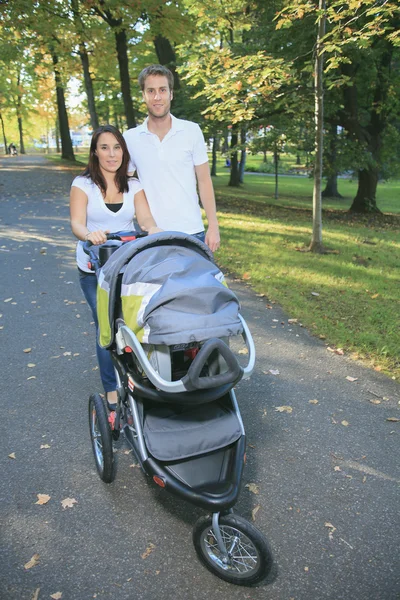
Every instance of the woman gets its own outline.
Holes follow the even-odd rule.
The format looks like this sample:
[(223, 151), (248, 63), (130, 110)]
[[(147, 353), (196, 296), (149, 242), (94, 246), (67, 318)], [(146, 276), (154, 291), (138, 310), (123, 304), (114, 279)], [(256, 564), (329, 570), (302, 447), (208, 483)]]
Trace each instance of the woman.
[[(149, 208), (145, 194), (138, 180), (128, 176), (127, 171), (130, 158), (124, 138), (116, 128), (110, 125), (98, 127), (92, 137), (88, 164), (83, 174), (75, 178), (71, 185), (70, 201), (71, 228), (78, 240), (76, 256), (82, 291), (92, 311), (96, 327), (96, 336), (98, 332), (98, 324), (96, 304), (97, 278), (87, 267), (87, 256), (83, 249), (83, 242), (89, 240), (96, 246), (105, 242), (107, 233), (134, 229), (133, 219), (135, 215), (140, 227), (150, 234), (161, 230), (156, 225)], [(115, 371), (109, 352), (100, 347), (96, 338), (96, 345), (100, 374), (109, 410), (115, 410), (117, 399)]]

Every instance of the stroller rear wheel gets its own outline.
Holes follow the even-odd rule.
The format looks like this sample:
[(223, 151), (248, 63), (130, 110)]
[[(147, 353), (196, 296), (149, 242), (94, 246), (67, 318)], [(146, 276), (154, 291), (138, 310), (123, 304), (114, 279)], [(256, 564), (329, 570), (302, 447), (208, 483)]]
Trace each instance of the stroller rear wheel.
[(108, 421), (107, 411), (103, 401), (100, 395), (96, 393), (91, 395), (89, 401), (89, 422), (91, 439), (97, 470), (101, 479), (107, 483), (111, 483), (115, 477), (115, 467), (112, 443), (112, 436)]
[(266, 578), (270, 571), (273, 563), (272, 553), (267, 542), (260, 531), (242, 517), (232, 514), (228, 514), (219, 517), (219, 527), (223, 543), (227, 551), (227, 556), (224, 555), (220, 548), (212, 526), (212, 520), (209, 516), (200, 518), (194, 526), (193, 535), (193, 543), (198, 556), (203, 565), (215, 575), (232, 584), (247, 586), (256, 584)]

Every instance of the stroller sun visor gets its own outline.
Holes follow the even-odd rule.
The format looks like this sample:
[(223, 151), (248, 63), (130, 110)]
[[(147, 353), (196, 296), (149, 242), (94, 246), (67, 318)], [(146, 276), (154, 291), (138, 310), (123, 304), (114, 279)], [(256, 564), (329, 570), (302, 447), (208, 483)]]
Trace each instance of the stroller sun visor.
[(100, 272), (98, 283), (99, 343), (106, 348), (113, 342), (113, 325), (117, 275), (122, 269), (121, 298), (122, 317), (127, 325), (142, 343), (170, 345), (202, 341), (215, 337), (226, 337), (241, 334), (242, 325), (238, 315), (239, 303), (234, 293), (227, 288), (223, 275), (213, 262), (211, 251), (201, 242), (187, 234), (165, 232), (123, 245), (110, 258)]

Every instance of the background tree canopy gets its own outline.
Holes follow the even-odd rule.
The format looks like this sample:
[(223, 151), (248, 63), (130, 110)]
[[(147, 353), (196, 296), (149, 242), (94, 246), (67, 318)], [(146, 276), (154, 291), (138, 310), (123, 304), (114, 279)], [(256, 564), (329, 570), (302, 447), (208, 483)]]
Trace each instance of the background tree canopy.
[[(41, 139), (46, 144), (50, 136), (55, 138), (64, 158), (74, 159), (71, 131), (109, 121), (122, 130), (137, 125), (144, 117), (137, 77), (143, 66), (156, 62), (167, 65), (173, 71), (175, 79), (174, 114), (198, 121), (216, 149), (224, 148), (231, 164), (230, 185), (241, 185), (246, 152), (274, 152), (278, 162), (282, 142), (313, 163), (314, 69), (318, 23), (323, 15), (314, 0), (219, 0), (51, 0), (5, 0), (0, 5), (0, 116), (1, 138), (6, 151), (10, 142), (18, 143), (20, 153)], [(400, 87), (400, 12), (397, 2), (371, 0), (343, 2), (326, 1), (323, 13), (326, 23), (326, 32), (322, 41), (325, 113), (324, 130), (324, 172), (328, 179), (327, 193), (334, 195), (336, 174), (350, 171), (356, 174), (359, 184), (351, 209), (358, 212), (378, 211), (376, 192), (378, 181), (398, 175), (400, 148), (400, 107), (398, 91)], [(80, 92), (78, 107), (71, 108), (70, 96)]]

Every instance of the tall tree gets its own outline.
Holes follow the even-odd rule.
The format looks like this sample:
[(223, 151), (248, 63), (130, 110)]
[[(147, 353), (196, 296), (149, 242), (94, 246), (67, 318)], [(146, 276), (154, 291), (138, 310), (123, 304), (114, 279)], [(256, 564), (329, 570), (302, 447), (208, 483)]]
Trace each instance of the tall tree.
[(98, 115), (97, 114), (93, 87), (93, 83), (90, 68), (89, 54), (87, 48), (87, 44), (85, 40), (87, 33), (87, 29), (83, 20), (79, 0), (70, 0), (73, 18), (73, 20), (78, 38), (78, 53), (81, 61), (84, 79), (84, 84), (87, 97), (91, 126), (93, 130), (97, 129), (99, 125)]
[[(376, 190), (382, 166), (383, 143), (390, 123), (400, 113), (398, 103), (393, 103), (392, 99), (396, 94), (395, 90), (399, 83), (400, 7), (394, 0), (371, 0), (344, 2), (340, 0), (332, 0), (326, 7), (329, 26), (324, 41), (326, 71), (330, 86), (342, 89), (342, 109), (337, 112), (340, 125), (346, 129), (352, 143), (358, 145), (358, 158), (354, 166), (358, 172), (358, 190), (350, 210), (358, 212), (375, 212), (379, 210), (376, 201)], [(312, 0), (292, 0), (280, 15), (279, 27), (291, 26), (295, 20), (303, 20), (309, 15), (315, 14), (316, 6)]]
[(58, 58), (54, 46), (50, 45), (50, 50), (52, 58), (56, 88), (56, 93), (58, 113), (58, 119), (61, 143), (62, 158), (71, 160), (75, 160), (75, 159), (70, 132), (68, 114), (66, 109), (64, 87), (60, 70)]
[(317, 37), (315, 55), (314, 87), (315, 99), (315, 152), (314, 175), (313, 198), (313, 222), (312, 237), (310, 245), (310, 251), (320, 253), (324, 251), (322, 240), (322, 211), (321, 188), (323, 161), (323, 129), (324, 125), (323, 98), (324, 89), (323, 82), (323, 40), (325, 33), (326, 15), (325, 11), (326, 5), (325, 0), (319, 0), (318, 30)]
[(128, 37), (127, 32), (128, 26), (126, 22), (127, 15), (122, 9), (121, 3), (113, 1), (106, 2), (106, 0), (98, 0), (90, 3), (93, 12), (106, 22), (112, 30), (114, 34), (120, 77), (120, 87), (123, 100), (127, 127), (132, 128), (136, 126), (136, 121), (132, 98), (130, 83), (128, 48)]

